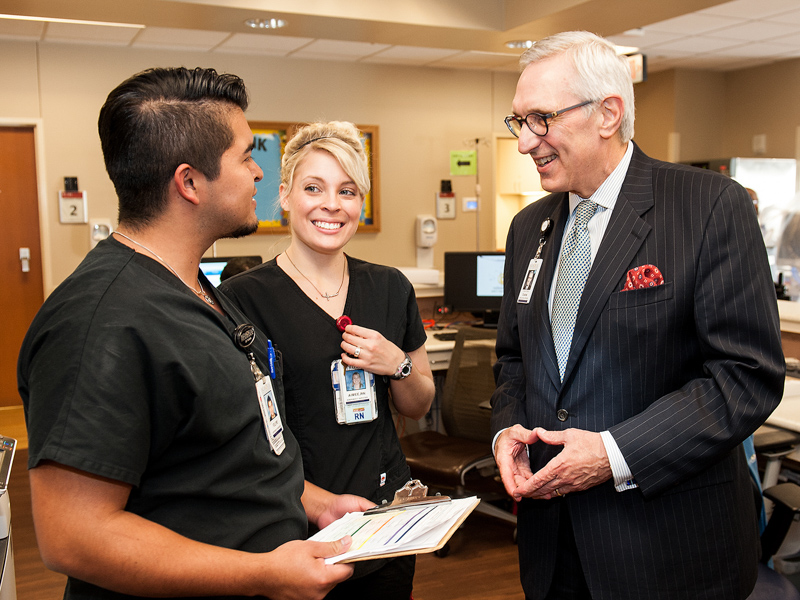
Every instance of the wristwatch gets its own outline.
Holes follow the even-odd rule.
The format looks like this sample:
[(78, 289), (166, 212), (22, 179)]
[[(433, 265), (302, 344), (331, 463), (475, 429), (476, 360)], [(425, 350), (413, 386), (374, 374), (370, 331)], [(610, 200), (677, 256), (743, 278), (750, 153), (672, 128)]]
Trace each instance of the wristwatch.
[(388, 376), (394, 380), (399, 380), (404, 379), (410, 375), (412, 370), (412, 362), (410, 358), (406, 352), (405, 357), (396, 370), (395, 374)]

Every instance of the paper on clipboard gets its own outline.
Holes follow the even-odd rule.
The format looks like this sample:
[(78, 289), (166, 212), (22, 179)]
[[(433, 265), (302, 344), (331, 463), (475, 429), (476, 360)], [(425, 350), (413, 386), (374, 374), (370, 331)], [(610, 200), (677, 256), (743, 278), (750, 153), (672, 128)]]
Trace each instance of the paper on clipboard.
[(349, 551), (337, 556), (325, 559), (327, 564), (344, 563), (435, 551), (443, 547), (455, 531), (478, 504), (480, 500), (475, 496), (438, 504), (406, 507), (379, 514), (348, 513), (310, 538), (315, 541), (333, 541), (349, 535), (354, 539)]

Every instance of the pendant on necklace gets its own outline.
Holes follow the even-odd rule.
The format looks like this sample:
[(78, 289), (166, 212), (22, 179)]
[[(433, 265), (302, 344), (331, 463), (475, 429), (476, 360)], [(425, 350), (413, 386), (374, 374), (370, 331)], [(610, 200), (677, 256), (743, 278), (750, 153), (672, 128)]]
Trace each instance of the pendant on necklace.
[(205, 301), (210, 305), (214, 305), (215, 303), (211, 297), (204, 292), (202, 295)]

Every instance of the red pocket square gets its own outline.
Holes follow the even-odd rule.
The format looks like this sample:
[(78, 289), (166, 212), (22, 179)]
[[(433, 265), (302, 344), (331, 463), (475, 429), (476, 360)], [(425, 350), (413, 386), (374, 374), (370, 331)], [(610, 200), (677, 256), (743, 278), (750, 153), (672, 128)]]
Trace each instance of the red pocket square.
[(622, 291), (626, 291), (643, 288), (653, 287), (664, 284), (664, 279), (660, 270), (654, 265), (648, 264), (636, 267), (628, 271), (626, 281)]

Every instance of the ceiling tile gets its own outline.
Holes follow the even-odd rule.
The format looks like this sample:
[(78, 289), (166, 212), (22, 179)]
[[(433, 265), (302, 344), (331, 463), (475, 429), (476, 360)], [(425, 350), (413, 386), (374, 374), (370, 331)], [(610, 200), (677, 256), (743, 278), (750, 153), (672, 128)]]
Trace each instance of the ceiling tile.
[(314, 39), (310, 38), (271, 35), (265, 34), (239, 33), (233, 35), (213, 50), (217, 52), (239, 53), (237, 52), (264, 54), (274, 56), (284, 56), (297, 49), (309, 44)]
[(437, 67), (480, 68), (485, 69), (499, 67), (512, 67), (516, 70), (519, 64), (519, 54), (514, 54), (470, 51), (457, 54), (436, 62), (431, 65)]
[(797, 0), (734, 0), (734, 1), (721, 4), (699, 11), (699, 14), (717, 15), (742, 18), (746, 19), (761, 18), (771, 15), (797, 9), (798, 5)]
[[(67, 42), (88, 44), (164, 48), (224, 53), (244, 53), (323, 60), (506, 71), (517, 72), (517, 54), (470, 51), (468, 46), (453, 43), (454, 48), (432, 48), (361, 41), (368, 39), (381, 42), (381, 29), (373, 29), (365, 12), (351, 17), (354, 27), (353, 36), (343, 41), (313, 38), (321, 30), (298, 25), (293, 37), (270, 32), (239, 33), (240, 20), (236, 20), (237, 28), (223, 31), (203, 31), (183, 29), (179, 27), (119, 28), (92, 25), (0, 20), (0, 39)], [(653, 72), (681, 65), (727, 71), (733, 65), (746, 65), (799, 57), (800, 53), (800, 0), (734, 0), (695, 12), (652, 24), (643, 19), (644, 27), (610, 36), (611, 41), (620, 45), (638, 47), (648, 58), (648, 71)], [(206, 4), (222, 7), (233, 0), (206, 0)], [(646, 17), (647, 5), (665, 0), (646, 0), (638, 14)], [(422, 10), (430, 17), (437, 8), (426, 5)], [(392, 19), (383, 22), (389, 34), (397, 34), (391, 28)], [(462, 11), (463, 0), (447, 0)], [(425, 38), (409, 40), (405, 43), (428, 43)], [(371, 32), (369, 37), (356, 34), (362, 30)], [(37, 0), (57, 4), (62, 0)], [(285, 0), (287, 6), (300, 0)], [(303, 0), (303, 6), (314, 4), (309, 0)], [(171, 20), (168, 25), (178, 24), (179, 20)], [(466, 0), (475, 4), (484, 0)]]
[(642, 29), (644, 35), (630, 35), (622, 34), (608, 37), (612, 42), (618, 45), (631, 46), (636, 46), (643, 49), (684, 37), (684, 33), (663, 32), (651, 30), (648, 26)]
[(0, 38), (8, 39), (27, 40), (38, 40), (42, 38), (45, 28), (45, 23), (41, 22), (0, 19)]
[(703, 33), (743, 23), (743, 19), (697, 13), (694, 13), (655, 23), (646, 26), (645, 30), (676, 33), (686, 35), (690, 35)]
[(717, 52), (717, 54), (746, 58), (768, 57), (773, 56), (779, 56), (787, 54), (787, 50), (786, 46), (782, 46), (774, 43), (760, 43), (754, 43), (742, 45), (734, 48), (724, 49)]
[(389, 64), (425, 65), (438, 60), (461, 53), (461, 50), (438, 49), (404, 46), (393, 46), (389, 48), (371, 56), (364, 58), (361, 62)]
[(774, 38), (790, 34), (798, 31), (798, 27), (791, 24), (784, 24), (775, 22), (757, 21), (751, 21), (738, 25), (722, 29), (716, 30), (708, 34), (710, 37), (721, 38), (744, 41), (757, 41), (770, 40)]
[(771, 40), (771, 42), (777, 45), (784, 45), (790, 48), (800, 48), (800, 28), (794, 33), (787, 36), (777, 37)]
[(681, 53), (702, 53), (709, 52), (741, 45), (743, 42), (727, 39), (721, 39), (706, 37), (693, 36), (683, 38), (650, 48), (650, 52), (661, 53), (672, 51), (678, 51)]
[(333, 40), (317, 40), (291, 54), (292, 57), (301, 58), (332, 60), (355, 60), (375, 54), (390, 47), (390, 44), (383, 44), (360, 42), (356, 42)]
[(209, 31), (185, 29), (153, 27), (147, 27), (135, 40), (132, 46), (146, 48), (166, 48), (185, 49), (199, 51), (207, 51), (212, 49), (232, 35), (227, 32)]
[(66, 23), (51, 23), (47, 23), (44, 40), (48, 41), (114, 45), (128, 45), (141, 29), (128, 27), (112, 27), (86, 24)]
[(773, 21), (783, 23), (789, 23), (795, 25), (800, 26), (800, 9), (767, 17), (763, 20), (769, 21)]

